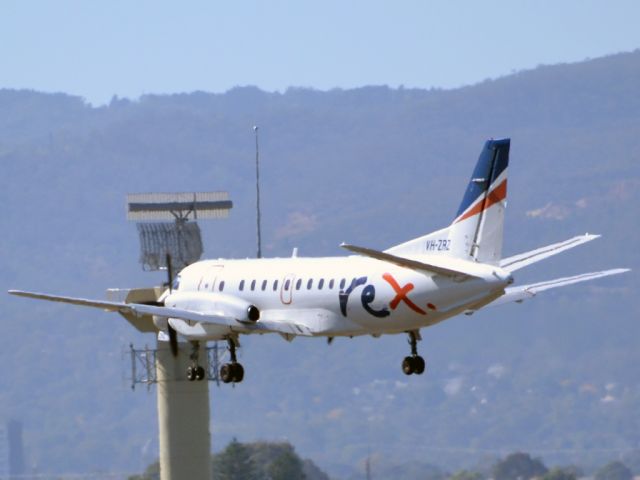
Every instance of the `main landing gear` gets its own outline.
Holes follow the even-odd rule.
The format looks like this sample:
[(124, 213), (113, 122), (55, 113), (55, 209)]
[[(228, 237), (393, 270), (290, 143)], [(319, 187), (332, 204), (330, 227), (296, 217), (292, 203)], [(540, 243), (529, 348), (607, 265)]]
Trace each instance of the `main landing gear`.
[(192, 352), (190, 356), (191, 364), (187, 369), (187, 379), (190, 381), (202, 381), (205, 377), (205, 370), (202, 366), (198, 365), (199, 347), (199, 342), (192, 342)]
[(405, 357), (402, 363), (402, 371), (407, 375), (416, 374), (421, 375), (425, 370), (426, 364), (424, 358), (418, 355), (417, 348), (417, 341), (421, 339), (420, 336), (419, 331), (408, 331), (409, 339), (409, 343), (411, 347), (411, 356)]
[(239, 383), (243, 380), (244, 374), (244, 369), (242, 365), (237, 362), (236, 353), (236, 341), (230, 337), (227, 339), (231, 360), (231, 362), (223, 365), (220, 369), (220, 379), (225, 383)]

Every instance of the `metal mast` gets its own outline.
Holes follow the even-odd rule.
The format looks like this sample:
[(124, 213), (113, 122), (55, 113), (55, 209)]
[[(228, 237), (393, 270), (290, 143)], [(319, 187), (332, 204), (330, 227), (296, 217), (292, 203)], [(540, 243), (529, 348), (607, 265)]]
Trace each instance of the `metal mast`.
[(257, 219), (257, 258), (262, 258), (261, 247), (261, 222), (260, 199), (259, 176), (259, 153), (258, 132), (259, 128), (257, 125), (253, 125), (253, 130), (255, 134), (255, 153), (256, 175), (256, 197)]

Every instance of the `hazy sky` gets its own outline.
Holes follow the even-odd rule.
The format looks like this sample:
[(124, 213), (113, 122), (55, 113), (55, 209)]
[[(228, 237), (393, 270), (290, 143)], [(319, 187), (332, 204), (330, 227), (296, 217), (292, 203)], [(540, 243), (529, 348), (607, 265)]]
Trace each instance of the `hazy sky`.
[(255, 85), (263, 89), (282, 91), (291, 85), (323, 89), (378, 85), (417, 87), (455, 87), (542, 64), (577, 61), (640, 47), (640, 0), (505, 1), (385, 1), (373, 0), (269, 1), (59, 0), (0, 0), (0, 88), (27, 88), (50, 92), (59, 91), (80, 95), (95, 104), (107, 103), (113, 95), (135, 98), (145, 93), (169, 93), (199, 90), (222, 92), (239, 85)]

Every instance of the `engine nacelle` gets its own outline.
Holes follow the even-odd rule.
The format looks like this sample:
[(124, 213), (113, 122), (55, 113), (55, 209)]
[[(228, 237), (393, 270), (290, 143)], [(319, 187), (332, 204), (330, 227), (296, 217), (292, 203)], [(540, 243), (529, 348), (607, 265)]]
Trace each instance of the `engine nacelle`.
[(260, 317), (260, 310), (254, 305), (236, 297), (220, 293), (202, 292), (183, 292), (177, 291), (169, 295), (165, 300), (165, 306), (200, 312), (204, 314), (218, 315), (233, 318), (240, 322), (247, 323), (253, 323), (258, 321)]

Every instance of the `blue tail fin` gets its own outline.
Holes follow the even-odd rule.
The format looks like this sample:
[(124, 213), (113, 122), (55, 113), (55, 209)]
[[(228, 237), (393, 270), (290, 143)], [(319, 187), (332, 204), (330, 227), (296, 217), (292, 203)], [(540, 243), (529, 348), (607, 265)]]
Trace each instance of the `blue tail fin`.
[(509, 161), (510, 139), (488, 140), (483, 147), (455, 218), (449, 227), (388, 249), (386, 252), (398, 255), (433, 254), (449, 256), (482, 263), (499, 264), (502, 253), (503, 229), (507, 190), (507, 169)]
[(457, 213), (454, 223), (470, 216), (474, 214), (478, 214), (491, 205), (487, 203), (492, 201), (488, 192), (497, 190), (496, 180), (504, 181), (503, 191), (496, 192), (492, 202), (503, 200), (506, 196), (506, 176), (501, 177), (502, 173), (507, 169), (509, 161), (510, 139), (502, 139), (500, 140), (488, 140), (483, 147), (464, 196)]

